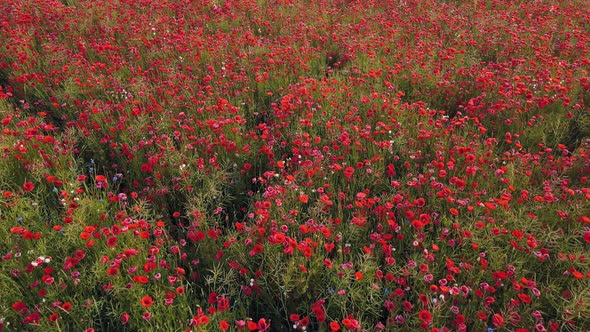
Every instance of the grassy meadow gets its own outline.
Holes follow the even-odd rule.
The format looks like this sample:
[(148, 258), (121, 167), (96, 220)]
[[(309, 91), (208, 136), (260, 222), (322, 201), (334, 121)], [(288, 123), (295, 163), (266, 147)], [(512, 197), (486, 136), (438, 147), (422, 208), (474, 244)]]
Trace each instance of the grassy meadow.
[(1, 0), (0, 11), (0, 331), (538, 331), (590, 331), (590, 3), (579, 0), (550, 1), (334, 0)]

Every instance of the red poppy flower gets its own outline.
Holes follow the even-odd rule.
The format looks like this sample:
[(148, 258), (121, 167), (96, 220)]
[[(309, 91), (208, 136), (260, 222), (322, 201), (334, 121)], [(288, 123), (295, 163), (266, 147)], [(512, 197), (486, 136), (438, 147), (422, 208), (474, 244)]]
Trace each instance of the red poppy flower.
[(492, 324), (496, 327), (502, 326), (504, 322), (504, 318), (499, 314), (494, 314), (492, 318)]
[(140, 300), (142, 306), (147, 308), (151, 306), (153, 304), (153, 300), (151, 296), (147, 295)]
[(353, 318), (352, 317), (350, 314), (349, 316), (345, 318), (342, 320), (342, 324), (348, 329), (351, 330), (355, 330), (359, 328), (360, 326), (357, 320)]
[(271, 325), (270, 326), (270, 322), (267, 322), (265, 318), (260, 318), (257, 324), (258, 330), (261, 331), (265, 331), (269, 329)]
[(118, 267), (109, 267), (107, 270), (107, 275), (112, 276), (117, 275), (119, 271)]
[(518, 296), (521, 301), (526, 304), (530, 304), (531, 303), (531, 299), (530, 298), (527, 294), (521, 293), (519, 293)]
[(28, 311), (26, 304), (23, 302), (15, 302), (14, 304), (13, 302), (12, 308), (16, 311), (23, 314), (27, 313)]
[(432, 320), (432, 316), (430, 312), (426, 310), (423, 310), (419, 312), (419, 318), (424, 322), (430, 322)]
[(482, 321), (485, 321), (489, 318), (488, 317), (485, 313), (481, 312), (479, 312), (475, 315)]
[(331, 321), (329, 325), (331, 330), (331, 331), (335, 332), (340, 331), (341, 328), (339, 323), (334, 321), (332, 321), (332, 323)]
[(73, 306), (71, 302), (67, 302), (63, 304), (62, 304), (61, 308), (66, 311), (70, 311), (71, 310)]
[(121, 322), (123, 325), (127, 324), (128, 320), (129, 322), (130, 316), (128, 313), (123, 313), (120, 317)]
[(199, 316), (198, 323), (199, 321), (199, 325), (204, 325), (208, 324), (209, 320), (209, 317), (204, 315), (200, 317)]
[(402, 306), (405, 312), (406, 311), (411, 311), (413, 307), (411, 303), (407, 301), (404, 301), (402, 304)]
[(349, 181), (354, 173), (354, 168), (352, 167), (346, 167), (344, 171), (344, 175), (348, 181)]
[(109, 238), (107, 241), (107, 246), (109, 247), (113, 247), (115, 246), (117, 242), (117, 238), (114, 236), (110, 237)]
[(38, 311), (34, 312), (30, 315), (23, 319), (23, 323), (28, 324), (38, 324), (41, 319), (41, 318)]
[(225, 297), (223, 297), (218, 300), (217, 310), (221, 312), (224, 311), (229, 310), (230, 306), (229, 301), (229, 299)]
[(31, 182), (24, 182), (23, 187), (23, 189), (27, 192), (29, 192), (33, 190), (34, 188), (34, 184)]
[(299, 321), (298, 326), (303, 327), (307, 327), (310, 323), (310, 319), (308, 317), (304, 317)]
[(134, 282), (142, 284), (147, 284), (149, 282), (149, 278), (147, 276), (139, 275), (138, 276), (134, 276), (133, 279)]
[(247, 323), (247, 327), (249, 331), (256, 331), (258, 329), (258, 325), (257, 323), (252, 321), (248, 321)]
[(363, 279), (363, 273), (359, 271), (355, 272), (355, 278), (358, 282), (359, 281)]
[(219, 324), (220, 329), (223, 331), (227, 331), (229, 328), (230, 327), (228, 322), (226, 320), (222, 320)]
[(301, 203), (308, 203), (309, 199), (309, 198), (306, 194), (302, 194), (298, 196), (300, 197), (298, 198)]

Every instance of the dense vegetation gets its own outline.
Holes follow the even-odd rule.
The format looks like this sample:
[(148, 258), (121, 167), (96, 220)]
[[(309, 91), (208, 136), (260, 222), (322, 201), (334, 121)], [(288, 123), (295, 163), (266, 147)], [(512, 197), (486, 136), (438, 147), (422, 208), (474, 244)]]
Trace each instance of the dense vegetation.
[(4, 0), (0, 2), (0, 268), (0, 330), (17, 331), (303, 331), (487, 331), (581, 331), (590, 330), (590, 185), (590, 5), (587, 1), (281, 0), (106, 0)]

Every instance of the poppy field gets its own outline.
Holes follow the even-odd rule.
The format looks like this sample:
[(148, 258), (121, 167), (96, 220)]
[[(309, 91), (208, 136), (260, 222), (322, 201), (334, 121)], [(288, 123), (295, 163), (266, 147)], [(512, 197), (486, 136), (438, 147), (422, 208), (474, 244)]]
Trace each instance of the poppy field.
[(0, 12), (0, 331), (590, 331), (590, 4), (586, 1), (321, 0), (2, 0)]

